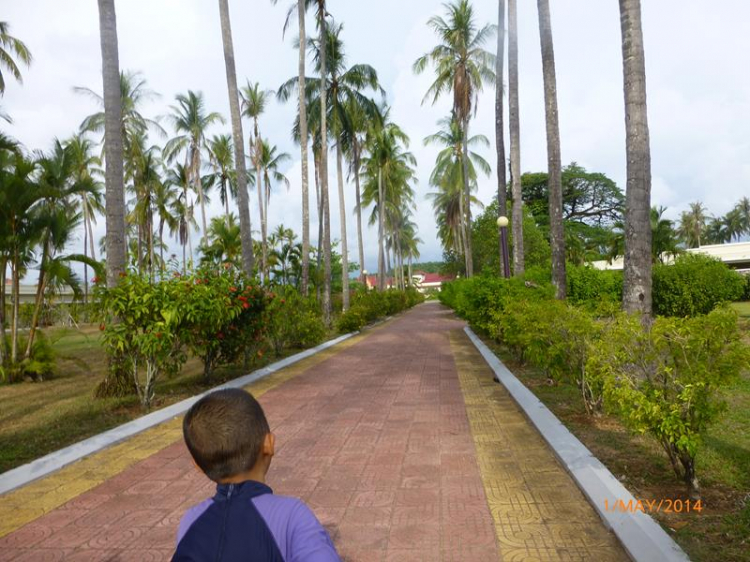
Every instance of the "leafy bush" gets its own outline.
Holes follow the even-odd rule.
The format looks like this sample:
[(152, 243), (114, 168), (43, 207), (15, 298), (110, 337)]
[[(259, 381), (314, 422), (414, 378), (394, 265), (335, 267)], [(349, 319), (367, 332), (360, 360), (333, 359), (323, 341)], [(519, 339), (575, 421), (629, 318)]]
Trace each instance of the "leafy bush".
[[(23, 359), (14, 365), (0, 366), (0, 382), (13, 382), (21, 380), (27, 377), (35, 381), (40, 382), (54, 375), (56, 368), (56, 353), (42, 331), (37, 331), (33, 344), (30, 357)], [(25, 350), (28, 342), (27, 336), (19, 334), (18, 344), (19, 350)], [(6, 335), (6, 349), (10, 349), (10, 335)]]
[(686, 254), (677, 258), (675, 265), (658, 265), (653, 268), (653, 301), (655, 315), (685, 317), (710, 313), (718, 304), (740, 300), (746, 289), (746, 282), (742, 275), (730, 269), (719, 260), (700, 254)]
[(302, 297), (298, 291), (291, 287), (285, 287), (271, 300), (266, 310), (266, 336), (278, 357), (285, 348), (300, 348), (313, 347), (322, 341), (326, 333), (326, 328), (319, 308), (314, 299)]
[(110, 358), (110, 369), (121, 369), (130, 374), (134, 386), (143, 406), (149, 409), (153, 399), (156, 382), (161, 374), (177, 373), (187, 358), (182, 351), (179, 338), (181, 315), (178, 305), (181, 286), (177, 279), (152, 284), (147, 277), (135, 274), (124, 275), (117, 287), (107, 289), (100, 285), (97, 289), (102, 321), (100, 328), (103, 332), (103, 345)]
[(362, 329), (368, 322), (368, 316), (367, 309), (361, 305), (354, 305), (340, 316), (337, 322), (337, 328), (340, 333), (347, 333), (356, 332)]
[(618, 414), (634, 432), (651, 434), (663, 447), (677, 476), (684, 480), (692, 498), (700, 497), (695, 461), (703, 433), (726, 407), (720, 390), (737, 377), (750, 361), (749, 349), (741, 340), (736, 313), (726, 308), (720, 308), (706, 315), (693, 318), (657, 318), (650, 331), (644, 330), (638, 318), (621, 314), (610, 324), (605, 335), (594, 342), (587, 367), (604, 381), (604, 394), (607, 408)]
[(578, 266), (568, 263), (567, 272), (568, 300), (574, 304), (588, 304), (595, 305), (600, 301), (621, 302), (623, 293), (623, 274), (619, 271), (599, 270), (590, 266)]

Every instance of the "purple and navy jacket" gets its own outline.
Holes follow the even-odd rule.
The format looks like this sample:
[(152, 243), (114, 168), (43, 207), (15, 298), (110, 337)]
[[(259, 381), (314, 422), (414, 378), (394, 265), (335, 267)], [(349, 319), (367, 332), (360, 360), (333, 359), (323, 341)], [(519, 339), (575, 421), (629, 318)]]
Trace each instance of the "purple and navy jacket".
[(176, 551), (171, 562), (341, 562), (328, 534), (308, 507), (298, 499), (273, 495), (271, 488), (264, 484), (252, 480), (237, 484), (218, 484), (216, 496), (191, 508), (183, 517), (179, 526)]

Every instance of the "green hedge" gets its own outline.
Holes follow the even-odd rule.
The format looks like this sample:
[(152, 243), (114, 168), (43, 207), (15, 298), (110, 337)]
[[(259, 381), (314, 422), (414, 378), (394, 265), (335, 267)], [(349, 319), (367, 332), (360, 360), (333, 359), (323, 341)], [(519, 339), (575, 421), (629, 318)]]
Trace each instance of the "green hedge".
[(736, 301), (742, 299), (747, 288), (747, 282), (743, 276), (729, 268), (719, 260), (700, 254), (687, 254), (678, 257), (674, 265), (658, 265), (653, 268), (653, 302), (655, 315), (685, 317), (707, 314), (722, 303)]
[(363, 288), (353, 294), (350, 308), (339, 317), (336, 324), (339, 333), (348, 333), (360, 330), (366, 325), (384, 317), (393, 315), (425, 301), (425, 297), (411, 286), (404, 291), (392, 289), (384, 291), (367, 290)]
[(568, 263), (567, 268), (568, 300), (573, 303), (579, 304), (604, 301), (621, 302), (623, 291), (623, 276), (621, 271), (599, 270), (590, 266), (578, 266)]
[[(742, 343), (737, 313), (724, 306), (707, 314), (690, 318), (658, 317), (647, 331), (638, 318), (619, 311), (616, 302), (598, 306), (597, 310), (554, 300), (548, 287), (513, 279), (475, 277), (445, 284), (440, 299), (480, 331), (501, 343), (520, 361), (532, 364), (556, 381), (574, 385), (588, 414), (595, 414), (603, 410), (619, 416), (634, 432), (651, 434), (662, 446), (680, 477), (684, 479), (692, 496), (698, 495), (695, 460), (702, 438), (710, 424), (716, 420), (723, 408), (722, 390), (750, 364), (750, 349)], [(576, 272), (588, 287), (612, 287), (598, 283), (604, 276), (589, 271)], [(598, 292), (607, 299), (607, 290)], [(695, 262), (688, 262), (693, 272)]]

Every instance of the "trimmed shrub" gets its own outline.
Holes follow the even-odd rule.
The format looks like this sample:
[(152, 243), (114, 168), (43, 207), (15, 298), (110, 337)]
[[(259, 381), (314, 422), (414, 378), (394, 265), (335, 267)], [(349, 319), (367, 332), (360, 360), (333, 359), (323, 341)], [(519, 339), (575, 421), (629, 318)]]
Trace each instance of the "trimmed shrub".
[(326, 328), (319, 307), (312, 297), (305, 298), (293, 287), (280, 288), (280, 293), (276, 294), (274, 299), (270, 301), (266, 310), (266, 335), (276, 355), (279, 356), (285, 348), (302, 348), (313, 347), (321, 342), (325, 338)]
[(349, 333), (361, 330), (368, 322), (368, 314), (366, 308), (360, 305), (356, 305), (351, 307), (339, 317), (337, 324), (337, 328), (340, 333)]
[(591, 266), (578, 266), (568, 263), (567, 271), (568, 301), (574, 304), (596, 304), (603, 301), (616, 302), (621, 302), (623, 293), (623, 273), (618, 271), (599, 270)]
[(730, 269), (719, 260), (700, 254), (686, 254), (677, 258), (674, 265), (658, 265), (653, 268), (653, 301), (655, 314), (665, 316), (686, 317), (707, 314), (722, 303), (738, 301), (746, 290), (746, 282), (742, 275)]
[(693, 499), (700, 497), (695, 459), (704, 435), (709, 425), (715, 421), (726, 407), (721, 390), (738, 377), (750, 362), (750, 350), (741, 340), (737, 313), (727, 308), (719, 308), (707, 315), (690, 318), (657, 318), (650, 331), (644, 330), (638, 318), (621, 314), (609, 325), (605, 335), (594, 342), (587, 369), (604, 381), (605, 404), (608, 410), (615, 413), (636, 433), (648, 433), (658, 441), (666, 453), (677, 476), (684, 480)]

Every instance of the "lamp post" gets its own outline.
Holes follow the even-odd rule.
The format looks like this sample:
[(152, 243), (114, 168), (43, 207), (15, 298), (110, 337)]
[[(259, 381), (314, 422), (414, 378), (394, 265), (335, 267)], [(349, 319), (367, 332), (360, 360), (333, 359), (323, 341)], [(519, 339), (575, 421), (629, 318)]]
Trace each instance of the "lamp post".
[(508, 243), (507, 228), (509, 224), (509, 219), (505, 216), (500, 216), (497, 220), (497, 224), (500, 229), (500, 233), (502, 254), (502, 270), (505, 278), (510, 278), (510, 271), (509, 254)]
[(361, 272), (361, 275), (362, 281), (365, 287), (365, 289), (369, 289), (367, 282), (367, 277), (368, 273), (367, 271), (363, 269)]

